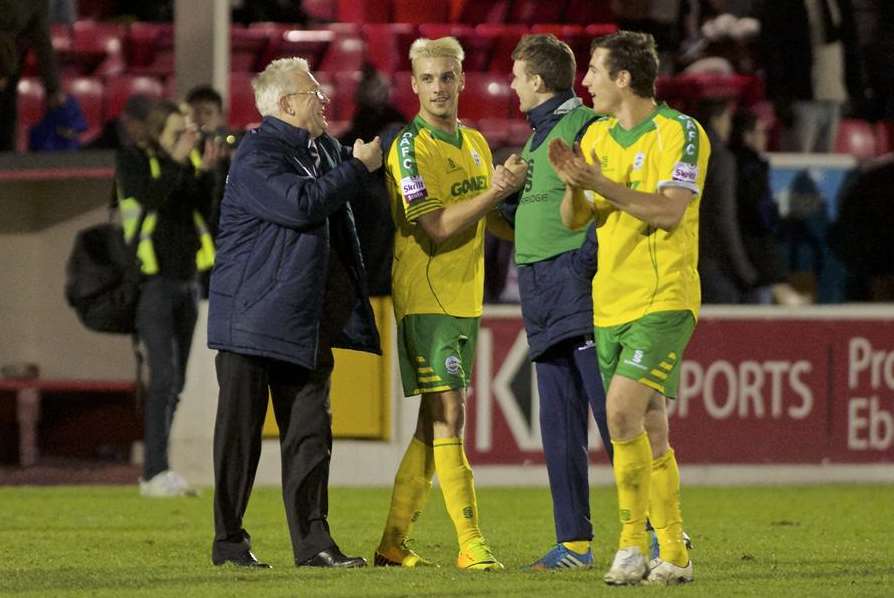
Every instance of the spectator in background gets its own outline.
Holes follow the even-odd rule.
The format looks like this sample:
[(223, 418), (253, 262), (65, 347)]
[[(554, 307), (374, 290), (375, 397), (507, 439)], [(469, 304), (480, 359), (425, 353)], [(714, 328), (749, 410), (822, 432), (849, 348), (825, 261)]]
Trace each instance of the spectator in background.
[(173, 102), (159, 101), (147, 116), (147, 143), (145, 148), (131, 147), (119, 150), (116, 161), (116, 175), (125, 240), (139, 236), (138, 255), (144, 277), (137, 312), (137, 335), (148, 353), (149, 387), (144, 406), (144, 472), (140, 484), (140, 495), (150, 497), (182, 496), (192, 492), (185, 480), (168, 466), (168, 440), (175, 411), (185, 382), (186, 370), (197, 314), (197, 272), (209, 269), (214, 262), (214, 247), (206, 225), (212, 199), (212, 181), (210, 174), (220, 157), (220, 148), (211, 141), (207, 142), (199, 163), (189, 160), (199, 133), (188, 126), (185, 116)]
[(37, 56), (45, 89), (48, 108), (54, 108), (63, 104), (65, 99), (61, 86), (55, 56), (50, 37), (48, 17), (49, 7), (45, 0), (0, 0), (0, 70), (0, 139), (0, 151), (11, 151), (15, 149), (17, 120), (17, 87), (27, 48), (33, 49)]
[(680, 46), (680, 29), (678, 25), (681, 14), (681, 0), (611, 0), (611, 6), (618, 25), (620, 29), (638, 31), (649, 33), (654, 37), (660, 56), (660, 68), (669, 73), (673, 72), (674, 58)]
[(87, 149), (118, 149), (130, 147), (146, 148), (148, 141), (147, 118), (157, 100), (141, 94), (134, 94), (129, 97), (118, 117), (106, 122), (99, 136), (87, 145)]
[[(357, 231), (367, 271), (367, 278), (370, 296), (391, 295), (391, 270), (393, 258), (393, 237), (395, 229), (390, 212), (390, 201), (385, 184), (384, 168), (373, 172), (360, 194), (350, 201), (357, 225)], [(378, 136), (382, 140), (383, 155), (387, 155), (390, 145), (407, 120), (390, 102), (390, 88), (384, 77), (371, 65), (365, 64), (355, 98), (355, 110), (350, 127), (340, 138), (341, 143), (350, 146), (357, 139), (372, 139)]]
[(52, 23), (57, 23), (71, 25), (78, 19), (78, 4), (77, 0), (47, 0), (49, 4), (49, 21)]
[(784, 126), (781, 143), (783, 151), (812, 152), (833, 152), (839, 122), (844, 105), (850, 100), (852, 110), (862, 109), (863, 92), (860, 60), (853, 16), (853, 7), (850, 0), (789, 0), (765, 3), (761, 16), (761, 44), (764, 51), (763, 62), (766, 74), (767, 96), (773, 100), (777, 115)]
[(894, 3), (889, 0), (853, 0), (858, 38), (861, 46), (861, 52), (865, 59), (867, 82), (867, 117), (873, 120), (880, 119), (894, 119), (894, 50)]
[(847, 300), (858, 301), (894, 301), (894, 246), (891, 239), (891, 182), (894, 178), (894, 153), (889, 153), (859, 166), (841, 193), (838, 218), (830, 236), (833, 250), (845, 263), (848, 274)]
[(737, 304), (742, 302), (744, 292), (753, 286), (757, 279), (757, 273), (746, 252), (738, 219), (736, 188), (736, 158), (727, 146), (731, 130), (735, 100), (727, 98), (703, 100), (698, 107), (697, 118), (703, 125), (711, 146), (711, 152), (700, 205), (699, 261), (698, 266), (701, 283), (703, 303)]
[[(214, 237), (218, 226), (220, 201), (222, 200), (232, 151), (239, 137), (227, 128), (226, 116), (224, 112), (222, 95), (209, 85), (201, 85), (191, 89), (186, 96), (189, 120), (198, 128), (200, 135), (193, 153), (194, 157), (199, 158), (206, 141), (213, 140), (221, 148), (221, 155), (216, 167), (212, 172), (214, 180), (214, 198), (209, 219), (209, 226)], [(207, 281), (203, 286), (203, 296), (207, 297)]]
[(777, 237), (780, 220), (778, 206), (772, 195), (769, 179), (769, 164), (763, 156), (767, 146), (767, 126), (752, 110), (740, 109), (734, 114), (729, 140), (729, 147), (735, 157), (736, 179), (735, 186), (738, 223), (748, 260), (754, 266), (756, 277), (751, 287), (744, 292), (743, 302), (765, 304), (774, 302), (785, 305), (802, 305), (810, 302), (809, 297), (802, 295), (787, 282), (788, 267)]

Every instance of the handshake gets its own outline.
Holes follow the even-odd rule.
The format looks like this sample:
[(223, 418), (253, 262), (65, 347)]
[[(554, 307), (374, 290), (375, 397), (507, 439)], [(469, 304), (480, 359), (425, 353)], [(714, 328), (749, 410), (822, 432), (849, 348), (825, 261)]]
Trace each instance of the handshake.
[(380, 137), (376, 136), (373, 140), (367, 143), (360, 139), (355, 140), (352, 153), (354, 157), (361, 161), (369, 172), (373, 172), (382, 166), (383, 160), (383, 154), (381, 144)]
[(527, 175), (527, 163), (517, 155), (512, 153), (502, 165), (497, 165), (494, 172), (492, 180), (492, 188), (496, 190), (498, 199), (502, 200), (521, 189), (525, 182)]

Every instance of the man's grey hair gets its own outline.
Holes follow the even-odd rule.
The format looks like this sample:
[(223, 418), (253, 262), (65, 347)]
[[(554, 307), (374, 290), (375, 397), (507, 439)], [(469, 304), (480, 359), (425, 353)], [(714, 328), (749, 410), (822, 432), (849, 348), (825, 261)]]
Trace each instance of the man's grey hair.
[(258, 75), (251, 82), (255, 95), (256, 107), (262, 116), (277, 114), (279, 100), (282, 96), (299, 90), (291, 89), (292, 85), (288, 75), (296, 71), (309, 73), (309, 65), (305, 59), (297, 57), (281, 58), (273, 61)]

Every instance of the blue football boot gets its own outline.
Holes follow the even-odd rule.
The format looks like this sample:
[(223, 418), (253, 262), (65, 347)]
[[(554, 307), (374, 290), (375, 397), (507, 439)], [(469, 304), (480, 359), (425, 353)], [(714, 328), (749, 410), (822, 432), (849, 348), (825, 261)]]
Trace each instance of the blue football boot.
[(547, 570), (576, 569), (586, 569), (593, 567), (593, 559), (592, 552), (588, 550), (586, 553), (578, 553), (567, 548), (561, 543), (559, 543), (537, 561), (527, 567), (529, 569), (542, 571)]

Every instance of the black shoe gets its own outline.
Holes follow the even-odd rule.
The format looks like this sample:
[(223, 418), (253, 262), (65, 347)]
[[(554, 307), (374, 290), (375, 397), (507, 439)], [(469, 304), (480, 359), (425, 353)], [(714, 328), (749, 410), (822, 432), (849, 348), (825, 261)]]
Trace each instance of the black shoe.
[(365, 558), (361, 557), (350, 557), (343, 554), (337, 546), (333, 546), (304, 561), (295, 565), (299, 567), (320, 567), (353, 568), (363, 567), (367, 566), (367, 562)]
[(239, 567), (258, 568), (272, 568), (272, 566), (266, 563), (258, 561), (251, 551), (246, 551), (236, 557), (220, 559), (213, 559), (213, 564), (216, 566), (220, 566), (228, 564), (234, 565)]

